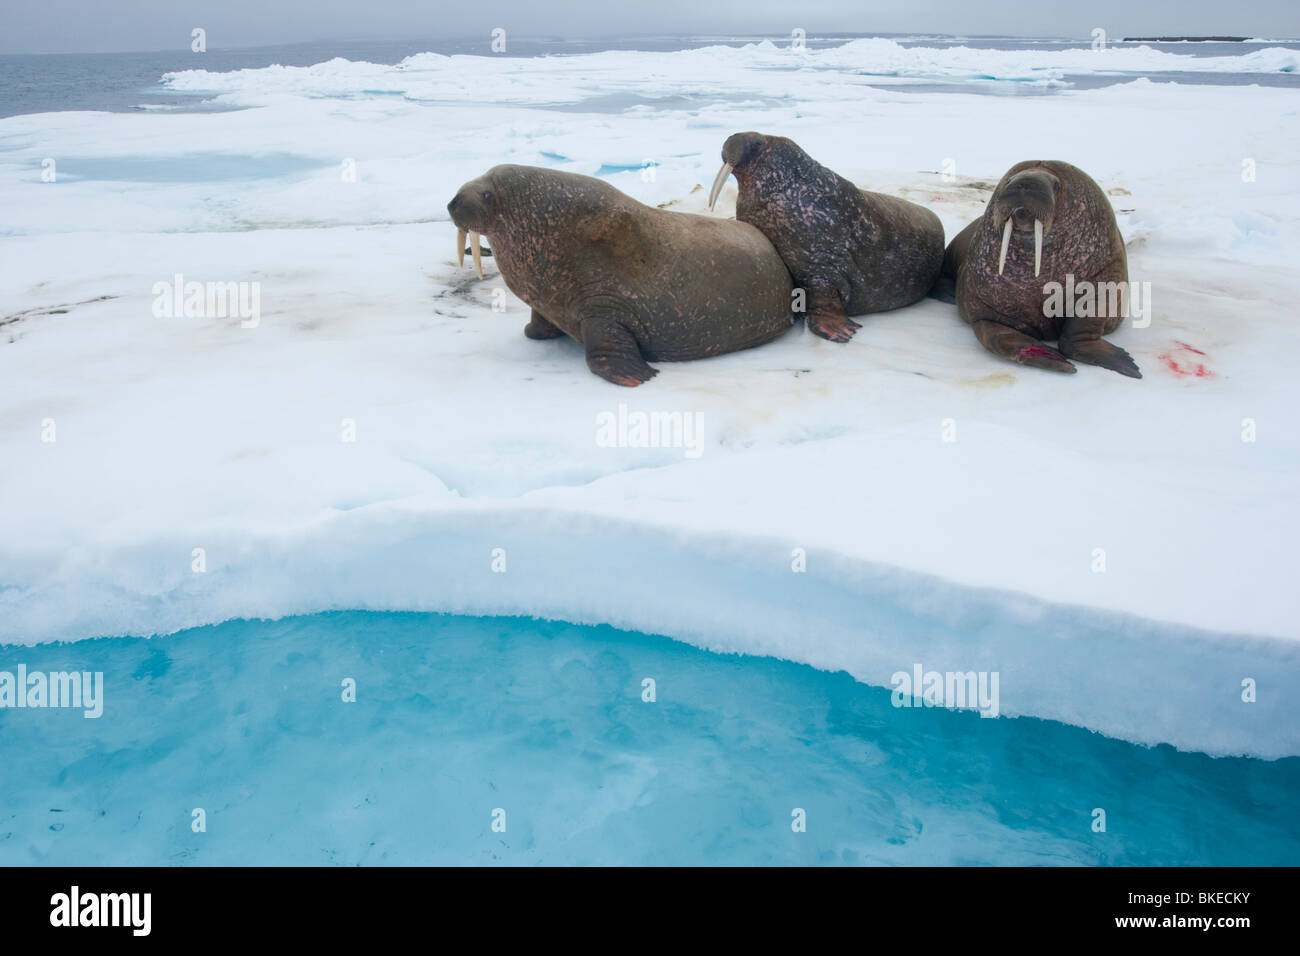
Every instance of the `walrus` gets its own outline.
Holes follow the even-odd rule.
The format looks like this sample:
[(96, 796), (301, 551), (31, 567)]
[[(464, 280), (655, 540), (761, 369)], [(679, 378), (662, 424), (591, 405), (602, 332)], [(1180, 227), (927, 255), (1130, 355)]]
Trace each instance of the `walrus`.
[(463, 263), (466, 234), (481, 278), (479, 235), (486, 236), (506, 285), (532, 309), (524, 334), (538, 340), (567, 334), (585, 345), (587, 366), (596, 375), (623, 386), (638, 386), (658, 373), (648, 361), (680, 361), (710, 357), (761, 345), (778, 337), (792, 326), (792, 280), (777, 251), (756, 227), (739, 222), (648, 207), (597, 178), (536, 167), (501, 164), (462, 186), (446, 207), (458, 230), (458, 262)]
[(770, 239), (788, 268), (796, 286), (805, 290), (805, 325), (817, 335), (835, 342), (847, 342), (861, 325), (848, 317), (901, 308), (924, 298), (938, 277), (944, 253), (944, 229), (937, 215), (922, 206), (887, 195), (861, 190), (848, 180), (816, 162), (791, 139), (749, 131), (731, 135), (722, 146), (722, 166), (712, 186), (708, 204), (711, 210), (728, 176), (734, 173), (739, 186), (736, 219), (756, 226)]
[[(1097, 184), (1082, 170), (1062, 161), (1026, 161), (1013, 166), (997, 185), (983, 215), (957, 234), (944, 254), (943, 275), (955, 281), (956, 302), (961, 315), (988, 351), (1021, 364), (1069, 373), (1077, 371), (1071, 359), (1141, 379), (1138, 366), (1126, 351), (1100, 337), (1118, 330), (1127, 309), (1127, 266), (1125, 246), (1110, 202)], [(1056, 288), (1090, 289), (1094, 305), (1070, 317), (1049, 306), (1052, 283)], [(1057, 341), (1057, 350), (1044, 345), (1044, 341)]]

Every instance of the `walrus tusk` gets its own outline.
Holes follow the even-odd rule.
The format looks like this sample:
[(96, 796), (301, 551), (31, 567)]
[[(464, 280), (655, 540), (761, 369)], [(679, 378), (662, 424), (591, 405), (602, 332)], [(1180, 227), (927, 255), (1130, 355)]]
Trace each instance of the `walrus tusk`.
[(713, 210), (718, 196), (726, 180), (733, 170), (733, 166), (728, 163), (724, 163), (716, 177), (711, 189), (708, 204), (709, 211)]
[(1012, 230), (1012, 220), (1009, 216), (1006, 221), (1001, 244), (998, 273), (1002, 275), (1007, 254)]
[(1039, 276), (1041, 266), (1043, 227), (1041, 220), (1035, 219), (1035, 277)]
[(469, 231), (469, 238), (474, 267), (478, 278), (483, 280), (484, 276), (482, 268), (480, 241), (480, 236), (479, 232)]
[(457, 236), (457, 259), (458, 267), (463, 267), (464, 263), (464, 255), (467, 232), (463, 229), (458, 229)]

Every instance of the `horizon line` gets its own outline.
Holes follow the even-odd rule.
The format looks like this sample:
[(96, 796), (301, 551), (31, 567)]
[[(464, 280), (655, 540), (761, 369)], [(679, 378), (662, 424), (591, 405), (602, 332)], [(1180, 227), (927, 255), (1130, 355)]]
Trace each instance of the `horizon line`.
[[(759, 40), (790, 39), (787, 33), (683, 33), (660, 32), (656, 33), (620, 33), (580, 36), (529, 34), (514, 38), (529, 41), (549, 41), (573, 43), (618, 40), (675, 39)], [(920, 38), (926, 37), (981, 40), (998, 39), (1070, 41), (1090, 42), (1089, 36), (1057, 36), (1033, 34), (1008, 34), (944, 33), (932, 31), (870, 32), (824, 30), (808, 32), (807, 39)], [(210, 47), (206, 52), (226, 52), (312, 45), (316, 44), (369, 42), (376, 43), (408, 41), (407, 37), (388, 35), (357, 35), (353, 34), (297, 40)], [(187, 44), (174, 47), (120, 50), (66, 50), (0, 51), (0, 56), (109, 56), (154, 53), (188, 52)], [(420, 42), (424, 40), (456, 41), (476, 39), (485, 35), (477, 32), (438, 37), (434, 35), (412, 37), (408, 42)], [(1300, 43), (1300, 38), (1265, 37), (1249, 36), (1245, 40), (1281, 43)], [(1158, 42), (1149, 35), (1139, 40), (1128, 40), (1122, 36), (1108, 42)], [(1204, 34), (1206, 38), (1225, 34)], [(1180, 34), (1184, 38), (1198, 35)]]

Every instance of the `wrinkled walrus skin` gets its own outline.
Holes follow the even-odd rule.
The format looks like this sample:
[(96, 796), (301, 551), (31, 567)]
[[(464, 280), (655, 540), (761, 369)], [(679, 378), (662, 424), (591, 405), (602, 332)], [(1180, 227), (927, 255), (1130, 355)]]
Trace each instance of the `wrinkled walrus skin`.
[(805, 323), (809, 330), (830, 341), (847, 342), (861, 325), (848, 317), (886, 311), (915, 303), (926, 295), (937, 280), (944, 253), (944, 229), (937, 215), (924, 207), (892, 196), (861, 190), (848, 180), (820, 164), (789, 138), (746, 132), (730, 135), (722, 147), (723, 164), (710, 195), (711, 207), (728, 175), (734, 173), (739, 185), (736, 219), (757, 226), (772, 242), (789, 269), (796, 285), (807, 294)]
[[(1056, 283), (1080, 288), (1086, 282), (1101, 290), (1111, 283), (1127, 284), (1128, 274), (1124, 242), (1107, 196), (1086, 173), (1062, 161), (1026, 161), (1013, 166), (997, 185), (984, 214), (955, 237), (945, 254), (943, 274), (955, 280), (957, 308), (985, 348), (999, 356), (1029, 366), (1069, 373), (1077, 371), (1070, 359), (1107, 368), (1129, 377), (1142, 378), (1137, 365), (1127, 352), (1100, 337), (1118, 330), (1124, 318), (1123, 300), (1105, 295), (1095, 295), (1095, 314), (1088, 316), (1054, 316), (1046, 314), (1047, 284)], [(1057, 340), (1059, 351), (1042, 344)]]
[(567, 334), (584, 344), (589, 370), (618, 385), (635, 386), (658, 374), (647, 361), (682, 361), (715, 356), (764, 344), (792, 327), (792, 281), (777, 252), (759, 230), (743, 223), (652, 208), (640, 203), (599, 179), (536, 167), (500, 164), (462, 187), (447, 206), (456, 227), (470, 233), (477, 252), (477, 233), (487, 237), (505, 284), (533, 310), (524, 334), (538, 339)]

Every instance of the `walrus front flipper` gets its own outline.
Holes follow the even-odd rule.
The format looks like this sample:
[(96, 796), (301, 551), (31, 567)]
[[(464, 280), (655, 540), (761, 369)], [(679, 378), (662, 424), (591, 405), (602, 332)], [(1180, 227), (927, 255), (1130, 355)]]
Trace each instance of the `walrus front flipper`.
[(853, 321), (842, 314), (838, 315), (824, 313), (810, 313), (806, 319), (806, 327), (815, 334), (823, 338), (834, 342), (843, 343), (850, 341), (857, 329), (861, 328), (861, 324)]
[(581, 323), (588, 367), (595, 374), (617, 385), (632, 387), (643, 383), (658, 374), (658, 370), (650, 366), (643, 358), (632, 333), (615, 320), (607, 317), (596, 317), (584, 316)]
[(848, 342), (862, 325), (847, 317), (838, 294), (834, 293), (820, 293), (809, 290), (810, 307), (805, 319), (806, 327), (815, 334), (830, 341), (842, 343)]
[(1078, 370), (1059, 352), (1044, 345), (1040, 341), (1004, 325), (988, 320), (976, 320), (971, 325), (981, 344), (991, 353), (1021, 364), (1038, 368), (1074, 374)]
[(532, 309), (529, 323), (525, 326), (524, 334), (531, 339), (540, 340), (555, 338), (564, 335), (563, 331), (543, 317), (537, 310)]
[(1126, 376), (1141, 379), (1142, 375), (1136, 363), (1125, 350), (1105, 340), (1094, 330), (1081, 330), (1068, 324), (1059, 339), (1060, 350), (1066, 356), (1077, 361), (1109, 369)]

